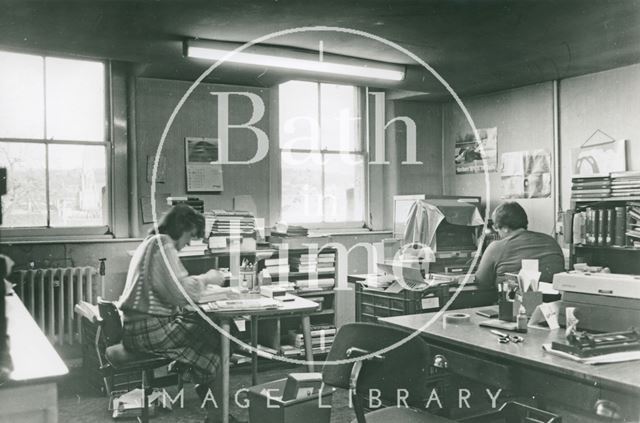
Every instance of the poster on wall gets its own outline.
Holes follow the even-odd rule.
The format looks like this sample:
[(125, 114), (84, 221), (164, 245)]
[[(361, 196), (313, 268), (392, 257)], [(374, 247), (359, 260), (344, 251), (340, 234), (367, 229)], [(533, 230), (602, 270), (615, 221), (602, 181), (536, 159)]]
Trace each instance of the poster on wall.
[(455, 158), (456, 174), (462, 174), (481, 173), (485, 171), (485, 160), (486, 162), (486, 171), (494, 173), (497, 169), (497, 127), (490, 128), (478, 129), (479, 140), (477, 141), (473, 132), (467, 133), (459, 136), (455, 143)]
[(223, 181), (222, 168), (219, 162), (219, 147), (218, 140), (211, 138), (185, 138), (186, 181), (187, 185), (187, 192), (219, 192), (223, 190)]
[(612, 172), (626, 171), (626, 140), (613, 140), (591, 145), (584, 145), (581, 147), (572, 149), (572, 177), (599, 176), (608, 176)]
[(551, 160), (550, 153), (545, 150), (535, 150), (531, 151), (523, 151), (503, 153), (501, 157), (501, 183), (502, 193), (501, 197), (505, 199), (528, 198), (547, 198), (551, 196)]

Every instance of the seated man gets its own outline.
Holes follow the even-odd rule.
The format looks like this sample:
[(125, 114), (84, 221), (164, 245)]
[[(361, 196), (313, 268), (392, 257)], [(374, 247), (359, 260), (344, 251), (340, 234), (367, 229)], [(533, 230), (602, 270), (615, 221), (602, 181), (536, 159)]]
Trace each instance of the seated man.
[(564, 271), (564, 255), (559, 245), (551, 236), (541, 233), (527, 230), (528, 220), (525, 210), (516, 202), (507, 202), (498, 206), (493, 213), (494, 226), (500, 235), (500, 239), (489, 244), (481, 259), (475, 276), (478, 284), (482, 287), (487, 288), (496, 287), (496, 282), (503, 279), (505, 273), (519, 273), (523, 259), (535, 259), (539, 260), (540, 281), (551, 282), (554, 274)]

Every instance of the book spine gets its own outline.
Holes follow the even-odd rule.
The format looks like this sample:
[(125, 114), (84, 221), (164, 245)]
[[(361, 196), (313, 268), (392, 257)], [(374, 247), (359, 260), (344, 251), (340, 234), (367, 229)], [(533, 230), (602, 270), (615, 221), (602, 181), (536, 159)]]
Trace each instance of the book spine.
[(588, 207), (586, 211), (585, 228), (585, 235), (586, 245), (593, 245), (593, 209), (589, 208)]
[(633, 246), (634, 244), (633, 239), (630, 237), (626, 235), (627, 228), (632, 228), (631, 224), (632, 224), (634, 219), (633, 218), (631, 214), (633, 210), (633, 206), (627, 206), (626, 208), (627, 214), (626, 212), (627, 218), (625, 219), (626, 221), (625, 234), (625, 245), (628, 246)]
[(600, 246), (606, 246), (610, 245), (610, 239), (608, 226), (609, 216), (609, 209), (601, 209), (599, 218), (600, 218), (599, 222), (600, 222), (599, 226), (600, 232)]
[(594, 208), (593, 213), (593, 241), (594, 245), (601, 245), (600, 238), (601, 234), (600, 233), (600, 217), (601, 215), (600, 210)]
[(610, 209), (606, 211), (608, 212), (607, 217), (608, 217), (607, 222), (607, 245), (613, 245), (615, 241), (616, 235), (616, 209)]
[(625, 207), (621, 206), (615, 208), (615, 232), (614, 245), (619, 246), (625, 246), (625, 240), (626, 224)]

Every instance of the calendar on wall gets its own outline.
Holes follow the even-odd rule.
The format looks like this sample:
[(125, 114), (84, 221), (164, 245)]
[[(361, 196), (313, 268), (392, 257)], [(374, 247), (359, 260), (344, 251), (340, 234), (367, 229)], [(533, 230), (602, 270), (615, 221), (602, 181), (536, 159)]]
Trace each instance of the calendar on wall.
[(186, 137), (185, 144), (186, 178), (187, 192), (218, 192), (223, 191), (223, 180), (222, 167), (219, 161), (219, 146), (218, 139), (210, 138), (202, 138)]

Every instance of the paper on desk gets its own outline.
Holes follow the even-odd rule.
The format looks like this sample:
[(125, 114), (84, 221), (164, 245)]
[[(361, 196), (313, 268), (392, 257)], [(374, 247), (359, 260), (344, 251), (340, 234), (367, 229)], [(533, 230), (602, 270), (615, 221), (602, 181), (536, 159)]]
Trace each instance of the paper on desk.
[(518, 279), (520, 287), (522, 293), (527, 292), (530, 288), (533, 292), (538, 290), (538, 284), (541, 274), (539, 271), (539, 265), (538, 260), (528, 260), (524, 259), (526, 260), (522, 260), (522, 265), (521, 269), (518, 274)]
[(544, 294), (556, 295), (560, 292), (554, 289), (552, 283), (543, 282), (539, 282), (538, 285), (538, 291)]
[(522, 265), (521, 270), (523, 270), (529, 272), (538, 272), (539, 270), (539, 261), (536, 259), (523, 259), (522, 261)]
[(539, 304), (533, 312), (528, 324), (529, 327), (543, 327), (543, 324), (547, 324), (549, 329), (558, 329), (559, 327), (558, 317), (561, 304), (560, 300), (555, 302)]

